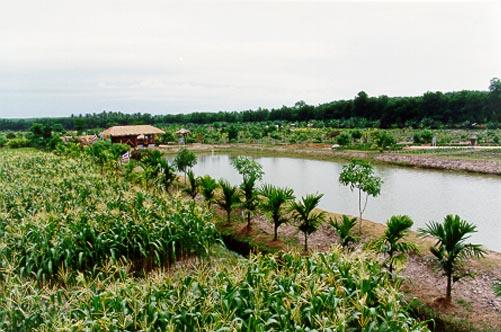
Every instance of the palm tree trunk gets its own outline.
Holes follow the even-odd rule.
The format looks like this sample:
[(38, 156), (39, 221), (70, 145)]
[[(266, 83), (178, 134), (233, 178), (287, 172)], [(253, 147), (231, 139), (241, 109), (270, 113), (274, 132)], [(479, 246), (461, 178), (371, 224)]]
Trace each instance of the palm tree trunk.
[(250, 231), (251, 227), (251, 224), (250, 211), (247, 211), (247, 227)]
[(451, 298), (452, 282), (452, 273), (448, 273), (447, 278), (446, 299), (445, 297), (445, 299), (447, 303), (449, 303), (451, 302)]
[(304, 232), (304, 250), (306, 254), (308, 251), (308, 237), (306, 232)]
[(278, 240), (278, 227), (276, 223), (274, 225), (274, 239), (273, 239), (274, 241)]
[(358, 192), (358, 196), (359, 214), (359, 233), (362, 234), (362, 217), (361, 194), (361, 190), (360, 188)]
[(227, 210), (227, 223), (230, 224), (230, 219), (231, 211), (229, 210)]

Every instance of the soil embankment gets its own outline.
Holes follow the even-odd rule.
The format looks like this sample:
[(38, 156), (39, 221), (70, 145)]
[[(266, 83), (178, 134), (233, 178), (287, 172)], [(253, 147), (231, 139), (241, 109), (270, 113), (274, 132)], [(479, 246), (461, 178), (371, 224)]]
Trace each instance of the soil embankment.
[[(332, 150), (329, 144), (277, 144), (273, 145), (255, 144), (223, 144), (219, 145), (201, 144), (190, 144), (185, 147), (197, 152), (216, 152), (257, 153), (271, 153), (274, 155), (278, 155), (328, 160), (347, 160), (355, 158), (371, 160), (380, 163), (394, 164), (404, 166), (455, 171), (480, 173), (485, 174), (501, 175), (501, 161), (498, 159), (475, 158), (441, 154), (414, 154), (411, 152), (385, 152), (381, 153), (374, 151), (338, 150)], [(166, 152), (175, 152), (181, 147), (178, 145), (163, 145), (159, 148)]]

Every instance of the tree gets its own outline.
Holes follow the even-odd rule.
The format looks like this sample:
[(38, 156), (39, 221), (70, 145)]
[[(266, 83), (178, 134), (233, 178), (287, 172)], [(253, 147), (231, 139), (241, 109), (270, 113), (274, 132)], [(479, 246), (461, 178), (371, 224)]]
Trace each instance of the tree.
[(225, 210), (227, 214), (227, 223), (230, 223), (231, 213), (234, 206), (240, 202), (239, 190), (237, 186), (233, 186), (226, 180), (220, 179), (219, 184), (222, 190), (222, 195), (216, 202), (219, 206)]
[(255, 160), (251, 158), (244, 156), (239, 156), (232, 159), (231, 164), (243, 178), (249, 178), (251, 177), (257, 180), (261, 180), (264, 174), (262, 166)]
[(446, 295), (446, 302), (450, 304), (452, 287), (453, 283), (467, 276), (473, 276), (465, 268), (464, 264), (467, 259), (472, 258), (479, 258), (484, 256), (485, 252), (479, 244), (464, 243), (476, 230), (476, 226), (462, 219), (457, 215), (447, 215), (442, 224), (433, 221), (427, 224), (425, 228), (419, 229), (419, 233), (423, 236), (430, 236), (436, 239), (436, 244), (429, 249), (435, 257), (444, 274), (447, 278)]
[(248, 157), (240, 156), (233, 159), (232, 162), (233, 167), (243, 176), (243, 180), (239, 188), (243, 191), (244, 199), (243, 206), (247, 213), (247, 227), (250, 231), (251, 225), (251, 214), (257, 209), (258, 203), (258, 197), (257, 192), (255, 187), (257, 181), (261, 180), (264, 174), (262, 166), (256, 161)]
[(188, 177), (188, 181), (189, 185), (188, 187), (184, 189), (184, 192), (188, 194), (193, 200), (195, 199), (198, 193), (199, 182), (197, 178), (195, 176), (192, 170), (190, 168), (187, 173)]
[(294, 194), (292, 188), (281, 188), (267, 184), (260, 187), (259, 194), (265, 198), (261, 206), (263, 210), (271, 215), (271, 218), (274, 225), (274, 240), (278, 240), (278, 227), (287, 221), (283, 215), (285, 205), (290, 201), (294, 199)]
[(351, 243), (356, 241), (356, 238), (352, 235), (351, 230), (356, 224), (357, 218), (355, 217), (351, 218), (346, 215), (342, 215), (341, 220), (336, 220), (330, 219), (329, 224), (334, 228), (340, 239), (340, 242), (343, 247), (348, 247)]
[(303, 197), (302, 197), (300, 201), (293, 202), (291, 205), (291, 211), (295, 220), (299, 223), (298, 228), (304, 235), (304, 251), (307, 252), (308, 250), (308, 236), (317, 230), (321, 224), (325, 221), (325, 211), (318, 212), (314, 211), (317, 207), (320, 201), (324, 194), (309, 194)]
[(193, 167), (197, 162), (197, 158), (195, 154), (193, 152), (184, 148), (180, 150), (179, 150), (174, 160), (174, 163), (179, 171), (184, 173), (184, 179), (186, 183), (186, 181), (187, 169)]
[(413, 222), (410, 217), (404, 215), (399, 216), (393, 216), (387, 221), (386, 225), (387, 227), (383, 236), (373, 244), (374, 248), (379, 252), (388, 256), (385, 263), (391, 275), (394, 269), (394, 264), (405, 259), (407, 253), (416, 250), (416, 246), (411, 242), (403, 241), (404, 237), (408, 234)]
[[(362, 230), (362, 216), (366, 209), (369, 196), (375, 197), (379, 195), (381, 190), (382, 180), (380, 177), (376, 176), (372, 165), (366, 161), (362, 160), (352, 160), (351, 162), (343, 167), (339, 177), (339, 180), (341, 184), (349, 186), (352, 191), (356, 189), (358, 193), (359, 228), (360, 234)], [(365, 201), (362, 205), (362, 193), (365, 193)]]
[(209, 208), (214, 198), (215, 189), (217, 188), (217, 184), (216, 180), (211, 177), (207, 175), (200, 178), (199, 181), (201, 192)]

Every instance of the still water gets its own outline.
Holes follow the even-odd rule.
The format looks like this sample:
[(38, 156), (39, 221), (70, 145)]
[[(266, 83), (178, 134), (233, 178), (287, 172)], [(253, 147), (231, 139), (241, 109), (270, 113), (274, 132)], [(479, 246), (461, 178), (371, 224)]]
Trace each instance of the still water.
[[(376, 173), (384, 180), (380, 197), (370, 198), (364, 218), (384, 223), (391, 215), (406, 214), (413, 218), (415, 230), (431, 220), (441, 221), (446, 214), (456, 214), (477, 225), (478, 232), (471, 237), (472, 242), (482, 243), (487, 248), (501, 252), (501, 177), (409, 168), (377, 165)], [(339, 162), (280, 157), (259, 157), (255, 158), (263, 166), (265, 173), (263, 181), (280, 186), (289, 186), (293, 188), (297, 197), (314, 192), (325, 193), (319, 207), (327, 210), (347, 214), (358, 215), (357, 193), (339, 184), (338, 179), (343, 162)], [(224, 178), (235, 184), (240, 183), (241, 177), (230, 164), (231, 158), (228, 154), (207, 154), (198, 156), (198, 163), (193, 169), (196, 175), (208, 174), (218, 179)]]

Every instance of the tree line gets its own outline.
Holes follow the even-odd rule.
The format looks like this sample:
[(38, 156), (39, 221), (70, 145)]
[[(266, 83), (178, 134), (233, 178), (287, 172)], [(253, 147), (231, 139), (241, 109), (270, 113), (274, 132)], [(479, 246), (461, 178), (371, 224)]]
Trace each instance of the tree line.
[(297, 102), (294, 106), (284, 106), (272, 109), (260, 108), (256, 110), (208, 112), (195, 112), (187, 114), (173, 114), (153, 115), (146, 113), (127, 114), (119, 112), (106, 112), (55, 118), (21, 119), (0, 119), (0, 130), (28, 130), (34, 122), (59, 125), (68, 130), (84, 130), (96, 128), (105, 128), (115, 125), (149, 124), (162, 125), (175, 123), (182, 124), (206, 124), (218, 122), (238, 123), (242, 122), (285, 121), (306, 121), (315, 120), (328, 121), (327, 125), (334, 127), (379, 127), (383, 128), (402, 127), (469, 127), (474, 124), (486, 124), (490, 127), (498, 127), (501, 122), (501, 79), (493, 78), (490, 82), (488, 91), (476, 91), (466, 90), (454, 92), (427, 92), (420, 96), (398, 97), (379, 96), (371, 97), (364, 91), (359, 92), (355, 98), (347, 100), (339, 100), (317, 105), (309, 105), (302, 101)]

